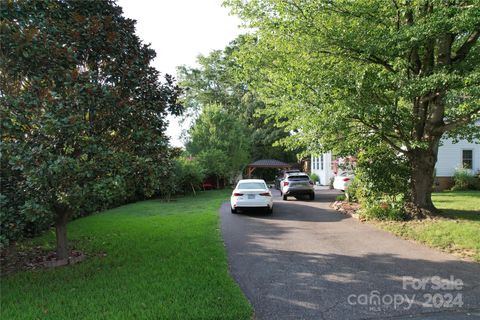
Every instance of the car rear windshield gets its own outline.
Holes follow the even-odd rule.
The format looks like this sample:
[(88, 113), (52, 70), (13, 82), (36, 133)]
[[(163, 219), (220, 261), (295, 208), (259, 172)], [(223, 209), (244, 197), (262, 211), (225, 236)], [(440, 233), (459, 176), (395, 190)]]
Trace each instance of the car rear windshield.
[(305, 175), (301, 175), (303, 176), (290, 176), (289, 175), (288, 180), (293, 181), (309, 181), (309, 177)]
[(258, 182), (247, 182), (243, 183), (240, 183), (238, 187), (238, 189), (265, 189), (266, 187), (264, 183)]

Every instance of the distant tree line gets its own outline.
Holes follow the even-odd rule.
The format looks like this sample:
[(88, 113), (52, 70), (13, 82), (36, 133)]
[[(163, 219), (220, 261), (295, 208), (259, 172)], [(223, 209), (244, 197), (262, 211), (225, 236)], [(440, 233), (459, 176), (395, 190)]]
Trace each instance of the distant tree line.
[(199, 56), (197, 60), (199, 67), (182, 66), (178, 68), (179, 85), (183, 88), (182, 103), (186, 108), (186, 113), (194, 120), (192, 126), (186, 133), (186, 153), (198, 159), (203, 166), (206, 176), (213, 177), (218, 181), (223, 179), (230, 180), (238, 176), (250, 161), (272, 158), (287, 162), (296, 162), (299, 149), (295, 148), (286, 151), (284, 147), (274, 144), (289, 135), (284, 129), (276, 126), (275, 122), (264, 114), (267, 109), (264, 103), (250, 85), (248, 75), (244, 73), (243, 67), (238, 60), (238, 55), (245, 40), (244, 36), (240, 36), (222, 50), (216, 50), (205, 56)]

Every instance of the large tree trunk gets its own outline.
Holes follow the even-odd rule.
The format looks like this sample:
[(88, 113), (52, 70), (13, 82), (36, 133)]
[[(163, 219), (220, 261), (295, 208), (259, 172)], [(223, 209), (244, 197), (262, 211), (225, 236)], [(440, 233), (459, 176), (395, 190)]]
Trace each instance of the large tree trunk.
[(66, 210), (57, 211), (57, 216), (55, 224), (56, 230), (56, 239), (57, 245), (56, 250), (57, 256), (57, 260), (63, 260), (68, 258), (69, 254), (67, 236), (67, 224), (69, 219), (70, 213)]
[(437, 160), (438, 147), (440, 136), (431, 141), (427, 149), (418, 149), (412, 150), (409, 154), (411, 169), (411, 186), (410, 201), (407, 205), (407, 211), (411, 218), (424, 218), (432, 215), (438, 212), (432, 201), (431, 196), (433, 190), (435, 165)]

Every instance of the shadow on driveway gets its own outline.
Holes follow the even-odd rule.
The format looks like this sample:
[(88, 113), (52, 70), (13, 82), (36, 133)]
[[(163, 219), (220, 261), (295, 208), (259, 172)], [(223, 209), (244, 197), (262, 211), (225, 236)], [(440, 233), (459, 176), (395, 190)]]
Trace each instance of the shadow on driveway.
[[(335, 198), (335, 194), (317, 194), (316, 201), (275, 201), (273, 215), (266, 215), (262, 212), (249, 212), (232, 216), (227, 203), (221, 208), (222, 230), (229, 258), (231, 273), (253, 305), (256, 319), (476, 319), (480, 318), (480, 264), (458, 260), (457, 258), (411, 242), (399, 239), (390, 234), (337, 213), (327, 207), (329, 200)], [(435, 276), (445, 279), (462, 281), (461, 289), (438, 290), (430, 280)], [(413, 287), (423, 278), (428, 279), (424, 288)]]

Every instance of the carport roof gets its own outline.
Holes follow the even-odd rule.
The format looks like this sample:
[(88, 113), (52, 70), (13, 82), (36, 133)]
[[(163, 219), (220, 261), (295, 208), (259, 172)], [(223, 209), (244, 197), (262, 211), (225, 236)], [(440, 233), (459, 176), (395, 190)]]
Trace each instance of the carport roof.
[(273, 159), (261, 159), (263, 160), (258, 160), (254, 162), (249, 164), (248, 167), (255, 168), (288, 168), (291, 166), (290, 165), (281, 161)]

